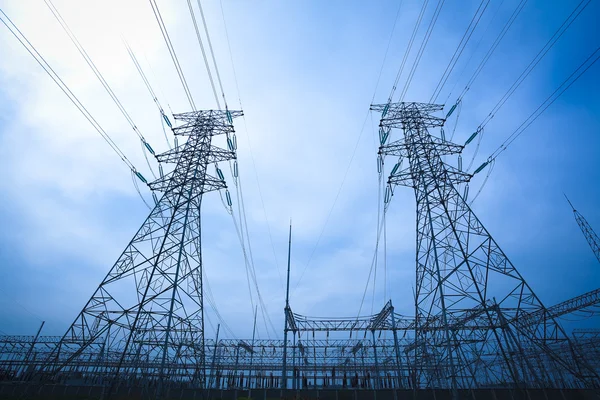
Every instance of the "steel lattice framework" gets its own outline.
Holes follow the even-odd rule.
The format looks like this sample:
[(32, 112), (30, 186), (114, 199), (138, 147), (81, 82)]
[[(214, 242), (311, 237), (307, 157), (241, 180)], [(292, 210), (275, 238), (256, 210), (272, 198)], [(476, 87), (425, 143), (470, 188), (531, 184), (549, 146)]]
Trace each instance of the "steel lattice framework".
[[(417, 204), (417, 236), (415, 317), (396, 314), (390, 300), (377, 315), (349, 318), (311, 318), (293, 312), (286, 295), (284, 340), (213, 340), (204, 338), (200, 201), (205, 192), (227, 188), (220, 172), (216, 178), (207, 174), (207, 165), (236, 158), (232, 122), (242, 112), (202, 111), (175, 115), (180, 124), (173, 133), (187, 137), (187, 142), (156, 157), (160, 162), (176, 164), (172, 171), (149, 184), (152, 189), (163, 193), (153, 210), (64, 336), (0, 336), (0, 381), (25, 382), (23, 396), (31, 386), (39, 393), (54, 393), (56, 385), (66, 395), (71, 387), (91, 397), (128, 396), (132, 390), (143, 397), (173, 398), (220, 397), (227, 391), (237, 398), (239, 390), (264, 390), (264, 397), (271, 389), (292, 390), (393, 390), (395, 398), (403, 391), (422, 389), (452, 392), (454, 399), (464, 395), (475, 397), (475, 390), (530, 390), (594, 388), (599, 384), (600, 337), (595, 329), (579, 330), (569, 339), (555, 318), (600, 304), (600, 288), (546, 309), (457, 191), (454, 185), (471, 180), (472, 175), (446, 164), (441, 156), (460, 153), (464, 147), (430, 135), (429, 129), (443, 127), (444, 119), (433, 116), (442, 106), (417, 103), (399, 103), (372, 107), (382, 112), (380, 156), (400, 157), (389, 178), (389, 186), (402, 185), (414, 188)], [(228, 150), (212, 144), (214, 135), (226, 135)], [(402, 138), (387, 144), (392, 129), (401, 129)]]
[(207, 168), (210, 163), (235, 159), (235, 152), (212, 146), (212, 140), (215, 135), (231, 135), (234, 131), (232, 119), (242, 114), (237, 111), (200, 111), (174, 115), (181, 125), (173, 129), (175, 135), (186, 136), (188, 141), (157, 157), (160, 161), (177, 164), (172, 171), (149, 184), (152, 189), (163, 193), (152, 211), (53, 351), (44, 369), (48, 377), (86, 371), (85, 365), (94, 359), (104, 363), (103, 374), (117, 383), (121, 375), (155, 380), (159, 386), (175, 369), (192, 385), (202, 388), (205, 383), (205, 365), (204, 312), (202, 290), (201, 207), (203, 193), (226, 188), (224, 179), (207, 174)]
[[(413, 378), (415, 387), (450, 387), (454, 389), (478, 387), (478, 376), (495, 376), (498, 381), (526, 387), (538, 387), (545, 384), (549, 371), (565, 370), (571, 379), (583, 385), (590, 385), (592, 381), (597, 382), (598, 376), (572, 345), (559, 324), (545, 310), (541, 302), (456, 189), (455, 185), (469, 180), (472, 176), (445, 163), (441, 156), (461, 153), (462, 147), (431, 135), (429, 129), (442, 127), (445, 120), (433, 114), (444, 109), (441, 105), (417, 103), (395, 103), (371, 106), (373, 110), (381, 111), (380, 133), (381, 143), (380, 156), (394, 156), (400, 159), (389, 178), (389, 184), (407, 186), (414, 189), (417, 207), (417, 235), (415, 313), (415, 343), (412, 354), (416, 368)], [(485, 327), (470, 328), (469, 310), (475, 310), (488, 321)], [(534, 361), (523, 355), (536, 348), (548, 356), (541, 368)], [(386, 143), (392, 129), (401, 130), (401, 138), (391, 143)], [(552, 347), (570, 348), (569, 358), (555, 353)], [(453, 328), (449, 320), (465, 318), (465, 325)], [(429, 330), (430, 321), (441, 321), (443, 329)], [(520, 318), (533, 314), (541, 317), (536, 319), (524, 318), (525, 324)], [(402, 167), (403, 159), (408, 160), (408, 166)], [(488, 369), (482, 375), (480, 369)]]
[(600, 263), (600, 239), (591, 226), (579, 211), (577, 211), (569, 199), (567, 199), (573, 211), (575, 219), (587, 241), (595, 256)]

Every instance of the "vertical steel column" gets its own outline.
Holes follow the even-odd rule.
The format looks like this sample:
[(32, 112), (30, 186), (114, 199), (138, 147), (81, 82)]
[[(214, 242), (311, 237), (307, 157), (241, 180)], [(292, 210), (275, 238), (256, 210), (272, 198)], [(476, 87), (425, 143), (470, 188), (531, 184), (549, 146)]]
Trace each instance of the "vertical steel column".
[(283, 390), (287, 388), (287, 344), (288, 322), (288, 314), (290, 310), (289, 303), (289, 294), (291, 254), (291, 234), (292, 230), (291, 219), (290, 221), (288, 251), (287, 279), (286, 292), (286, 305), (284, 311), (285, 324), (284, 327), (284, 342), (283, 355), (282, 378), (282, 382), (281, 386)]

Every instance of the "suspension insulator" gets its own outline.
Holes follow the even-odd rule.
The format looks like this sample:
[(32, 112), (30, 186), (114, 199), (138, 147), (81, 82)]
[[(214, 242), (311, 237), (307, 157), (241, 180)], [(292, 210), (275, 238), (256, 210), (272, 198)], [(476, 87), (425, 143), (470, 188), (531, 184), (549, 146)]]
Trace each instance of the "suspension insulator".
[(224, 176), (222, 171), (217, 165), (216, 167), (216, 171), (218, 176), (221, 181), (224, 181)]
[(393, 195), (390, 184), (386, 188), (384, 197), (384, 201), (385, 203), (389, 203), (390, 200), (392, 195)]
[(147, 184), (147, 180), (145, 178), (140, 172), (136, 171), (134, 171), (135, 174), (143, 183)]
[(226, 110), (226, 114), (228, 122), (231, 124), (233, 123), (233, 120), (231, 112), (228, 110)]
[(467, 145), (474, 140), (477, 135), (482, 131), (482, 128), (480, 126), (467, 140), (465, 143), (465, 147)]
[(161, 178), (164, 178), (164, 174), (162, 165), (163, 164), (159, 163), (159, 173)]
[(234, 151), (234, 145), (232, 139), (228, 137), (227, 140), (228, 149), (231, 151)]
[(446, 119), (454, 112), (456, 108), (458, 103), (457, 103), (453, 105), (449, 111), (446, 116)]
[(462, 157), (459, 153), (458, 160), (458, 170), (462, 172)]
[(441, 129), (441, 138), (444, 143), (446, 140), (445, 135), (445, 131), (443, 127)]
[(234, 133), (232, 137), (233, 151), (237, 150), (237, 135)]
[(389, 109), (389, 104), (390, 103), (386, 104), (383, 110), (382, 114), (382, 118), (385, 117)]
[(144, 141), (143, 142), (144, 145), (152, 155), (155, 155), (155, 152), (154, 151), (148, 142)]
[(233, 173), (234, 177), (236, 177), (237, 178), (239, 174), (238, 167), (237, 159), (236, 161), (235, 159), (233, 166)]
[(162, 116), (165, 122), (170, 129), (172, 129), (172, 125), (167, 115), (162, 112)]
[(482, 170), (488, 165), (489, 161), (484, 162), (480, 167), (479, 167), (475, 170), (473, 174), (477, 174), (478, 173)]
[(152, 192), (152, 194), (155, 204), (158, 205), (159, 201), (157, 196), (155, 192)]
[(383, 169), (384, 161), (383, 163), (383, 158), (380, 154), (378, 157), (377, 163), (377, 167), (378, 173), (381, 173)]
[(228, 206), (232, 207), (232, 201), (230, 193), (227, 189), (226, 192), (226, 199)]
[(390, 131), (389, 129), (386, 129), (382, 127), (380, 130), (380, 144), (383, 145), (385, 144), (389, 135)]
[(469, 192), (469, 184), (467, 183), (464, 189), (463, 196), (463, 200), (466, 201), (467, 201)]
[(174, 139), (174, 144), (176, 148), (179, 146), (178, 142), (178, 138), (176, 135)]
[(401, 164), (399, 161), (398, 163), (396, 163), (391, 172), (391, 176), (395, 175), (399, 168), (400, 168)]

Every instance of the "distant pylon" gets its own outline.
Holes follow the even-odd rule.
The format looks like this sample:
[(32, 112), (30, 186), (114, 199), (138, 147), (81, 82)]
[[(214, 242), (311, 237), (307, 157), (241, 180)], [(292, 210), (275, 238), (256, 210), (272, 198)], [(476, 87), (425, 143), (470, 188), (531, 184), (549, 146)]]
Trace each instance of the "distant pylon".
[(586, 239), (596, 258), (600, 263), (600, 239), (587, 221), (582, 214), (577, 211), (571, 202), (565, 194), (565, 198), (566, 198), (573, 211), (575, 219)]
[[(201, 232), (201, 202), (204, 193), (227, 188), (222, 173), (217, 169), (217, 178), (207, 174), (208, 164), (235, 159), (235, 153), (230, 136), (234, 131), (232, 119), (243, 114), (238, 111), (199, 111), (174, 115), (183, 124), (173, 129), (175, 135), (188, 137), (186, 142), (171, 150), (157, 156), (160, 162), (175, 163), (174, 170), (164, 175), (160, 168), (161, 177), (149, 185), (153, 190), (163, 192), (152, 211), (72, 324), (53, 353), (45, 372), (54, 376), (76, 376), (89, 371), (89, 362), (101, 360), (105, 384), (115, 391), (119, 382), (135, 381), (142, 382), (143, 386), (156, 388), (157, 394), (164, 390), (171, 373), (177, 371), (177, 376), (184, 376), (185, 384), (195, 388), (203, 388), (205, 383), (204, 303), (203, 298)], [(223, 149), (212, 145), (213, 136), (226, 134), (229, 149)]]
[[(382, 113), (380, 125), (380, 156), (397, 156), (400, 160), (392, 169), (385, 198), (388, 202), (396, 184), (414, 188), (417, 207), (417, 239), (415, 301), (415, 343), (407, 348), (407, 356), (414, 360), (414, 370), (409, 374), (413, 387), (452, 387), (456, 398), (458, 389), (477, 388), (501, 381), (518, 388), (547, 387), (548, 383), (569, 381), (569, 385), (584, 386), (598, 385), (598, 376), (575, 351), (563, 329), (545, 311), (544, 306), (473, 212), (455, 187), (457, 183), (470, 181), (471, 175), (445, 163), (441, 156), (460, 153), (464, 147), (430, 135), (428, 129), (442, 127), (446, 120), (433, 115), (444, 108), (440, 105), (417, 103), (396, 103), (371, 106)], [(567, 358), (554, 352), (553, 348), (565, 344), (572, 354)], [(400, 129), (403, 136), (389, 144), (388, 139), (392, 129)], [(549, 377), (554, 371), (565, 371), (560, 377)], [(408, 166), (402, 167), (402, 159), (407, 159)], [(539, 318), (526, 318), (533, 313)], [(543, 354), (542, 359), (531, 354)]]

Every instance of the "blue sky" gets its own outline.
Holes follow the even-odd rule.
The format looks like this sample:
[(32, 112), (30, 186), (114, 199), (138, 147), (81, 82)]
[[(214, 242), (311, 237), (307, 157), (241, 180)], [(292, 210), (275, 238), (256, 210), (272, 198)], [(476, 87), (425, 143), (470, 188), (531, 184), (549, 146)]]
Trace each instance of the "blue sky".
[[(372, 99), (383, 104), (387, 99), (421, 3), (415, 0), (404, 0), (377, 89), (377, 80), (398, 7), (398, 1), (223, 2), (239, 90), (235, 83), (218, 0), (203, 2), (230, 108), (239, 108), (240, 97), (246, 117), (236, 122), (240, 168), (259, 285), (278, 336), (283, 328), (284, 278), (289, 217), (294, 221), (291, 304), (295, 312), (308, 315), (351, 316), (358, 312), (375, 245), (377, 210), (376, 130), (378, 117), (367, 112)], [(0, 167), (2, 171), (0, 221), (0, 331), (11, 334), (32, 334), (43, 318), (46, 334), (63, 334), (149, 212), (135, 192), (127, 169), (3, 26), (0, 38)], [(600, 266), (586, 243), (563, 196), (564, 191), (593, 226), (600, 231), (600, 134), (600, 65), (595, 65), (540, 117), (497, 161), (494, 172), (472, 208), (545, 304), (550, 305), (600, 286)], [(159, 115), (121, 44), (121, 33), (129, 40), (163, 103), (179, 113), (189, 109), (148, 3), (143, 0), (95, 2), (54, 1), (154, 149), (166, 151)], [(41, 0), (3, 1), (1, 5), (138, 167), (149, 176), (138, 140)], [(465, 141), (578, 2), (530, 0), (463, 101), (455, 137), (458, 144)], [(600, 43), (599, 3), (592, 2), (488, 125), (475, 165), (481, 163)], [(221, 313), (238, 337), (250, 336), (252, 314), (240, 247), (231, 221), (215, 192), (206, 196), (203, 219), (206, 272)], [(370, 286), (362, 312), (376, 311), (390, 297), (400, 313), (411, 314), (414, 279), (415, 205), (412, 190), (398, 187), (387, 217), (387, 280), (379, 263), (374, 300)], [(427, 102), (480, 1), (446, 1), (405, 100)], [(215, 108), (207, 76), (185, 2), (158, 1), (198, 107)], [(452, 102), (518, 2), (492, 0), (440, 98), (444, 100), (455, 83)], [(471, 183), (472, 194), (483, 184), (483, 172)], [(436, 2), (431, 2), (424, 20), (428, 22)], [(418, 34), (413, 55), (423, 36), (425, 24)], [(265, 325), (259, 322), (259, 336), (267, 337)], [(586, 326), (599, 326), (598, 321), (585, 321)]]

